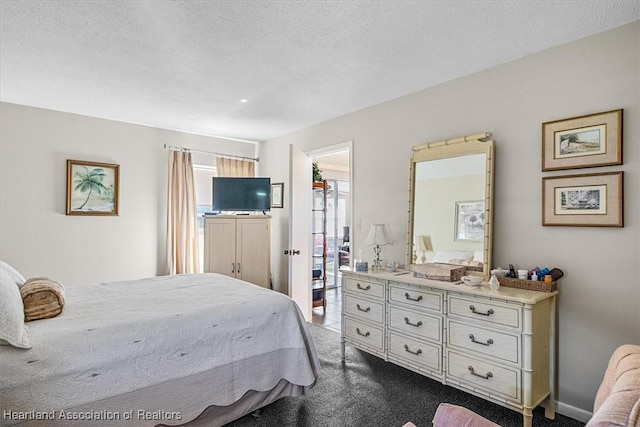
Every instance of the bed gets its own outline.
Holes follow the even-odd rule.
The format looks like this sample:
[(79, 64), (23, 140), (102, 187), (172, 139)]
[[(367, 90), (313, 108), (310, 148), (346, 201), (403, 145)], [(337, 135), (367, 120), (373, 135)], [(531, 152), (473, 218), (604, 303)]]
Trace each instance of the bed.
[(319, 361), (307, 325), (296, 304), (286, 295), (218, 274), (167, 276), (138, 280), (64, 287), (65, 307), (58, 317), (26, 322), (31, 349), (0, 345), (0, 425), (39, 426), (71, 425), (130, 426), (182, 425), (197, 426), (216, 426), (225, 424), (283, 397), (304, 395), (316, 383), (319, 371)]

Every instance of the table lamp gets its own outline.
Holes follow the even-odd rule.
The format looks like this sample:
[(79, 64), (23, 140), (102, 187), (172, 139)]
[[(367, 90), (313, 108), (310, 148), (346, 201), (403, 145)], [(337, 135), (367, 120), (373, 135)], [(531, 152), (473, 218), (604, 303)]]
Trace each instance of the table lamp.
[(380, 271), (382, 267), (380, 256), (381, 250), (380, 246), (383, 246), (389, 244), (394, 244), (388, 233), (384, 224), (372, 224), (370, 228), (369, 233), (364, 243), (370, 245), (374, 245), (375, 258), (373, 267), (376, 272)]
[(418, 250), (422, 252), (422, 255), (421, 260), (423, 264), (426, 262), (426, 252), (428, 251), (432, 251), (433, 249), (430, 236), (420, 235), (421, 236), (417, 236), (417, 242)]

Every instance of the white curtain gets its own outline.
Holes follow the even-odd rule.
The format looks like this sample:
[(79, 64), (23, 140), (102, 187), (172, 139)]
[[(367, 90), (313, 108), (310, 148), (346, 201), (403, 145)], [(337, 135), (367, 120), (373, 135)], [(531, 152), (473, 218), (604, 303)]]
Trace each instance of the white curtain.
[(167, 212), (167, 258), (168, 274), (199, 273), (197, 213), (191, 152), (169, 151), (168, 205)]
[(217, 157), (216, 162), (216, 171), (218, 176), (223, 177), (255, 177), (255, 162), (241, 159), (221, 157)]

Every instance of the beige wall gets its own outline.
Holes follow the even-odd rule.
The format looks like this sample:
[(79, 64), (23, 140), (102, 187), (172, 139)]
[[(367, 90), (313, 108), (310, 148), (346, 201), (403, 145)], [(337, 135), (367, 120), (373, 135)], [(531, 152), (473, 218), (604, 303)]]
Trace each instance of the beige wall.
[[(254, 157), (256, 144), (207, 137), (5, 103), (0, 103), (0, 258), (12, 265), (26, 276), (45, 275), (67, 285), (139, 278), (165, 273), (166, 190), (168, 151), (163, 148), (164, 144)], [(67, 158), (120, 164), (120, 214), (116, 217), (66, 216), (66, 162)], [(200, 163), (208, 161), (202, 157), (210, 157), (213, 164), (214, 156), (198, 154)]]
[[(608, 359), (615, 347), (625, 342), (640, 343), (640, 189), (639, 185), (640, 159), (640, 23), (636, 22), (585, 39), (557, 47), (413, 94), (332, 120), (261, 144), (262, 171), (288, 186), (288, 144), (296, 144), (305, 152), (345, 141), (353, 141), (353, 250), (372, 254), (363, 243), (370, 223), (386, 223), (398, 245), (384, 247), (385, 259), (404, 259), (407, 228), (407, 179), (411, 145), (486, 131), (491, 132), (496, 142), (496, 166), (494, 228), (494, 265), (541, 266), (560, 267), (567, 274), (560, 284), (558, 341), (559, 411), (579, 419), (588, 417)], [(541, 181), (543, 176), (625, 170), (625, 228), (541, 227)], [(612, 110), (624, 108), (624, 166), (541, 173), (541, 122)], [(274, 254), (286, 246), (288, 227), (288, 209), (274, 213)], [(286, 258), (274, 256), (274, 283), (278, 289), (287, 290)]]

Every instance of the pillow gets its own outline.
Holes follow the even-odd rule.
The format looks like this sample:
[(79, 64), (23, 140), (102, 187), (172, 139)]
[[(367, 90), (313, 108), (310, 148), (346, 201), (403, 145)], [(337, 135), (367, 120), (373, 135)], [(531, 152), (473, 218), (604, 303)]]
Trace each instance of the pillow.
[(20, 286), (25, 282), (25, 278), (16, 270), (11, 266), (4, 261), (0, 261), (0, 270), (7, 274), (8, 278), (12, 281), (18, 286)]
[(65, 304), (64, 289), (62, 285), (52, 280), (43, 277), (29, 278), (20, 289), (20, 293), (23, 301), (24, 308), (25, 322), (55, 317), (61, 313)]
[(0, 345), (11, 345), (15, 347), (27, 349), (33, 347), (28, 336), (28, 330), (25, 324), (24, 319), (23, 302), (13, 276), (6, 270), (3, 267), (0, 271)]
[(463, 259), (451, 259), (446, 262), (449, 264), (461, 265), (466, 266), (471, 265), (472, 261), (471, 260)]
[(471, 267), (472, 270), (477, 271), (477, 267), (482, 267), (485, 265), (481, 262), (473, 260), (459, 259), (452, 259), (447, 262), (447, 264), (449, 264), (470, 267)]
[(473, 259), (473, 255), (471, 252), (453, 251), (437, 251), (434, 256), (432, 263), (450, 263), (450, 260), (469, 260)]

